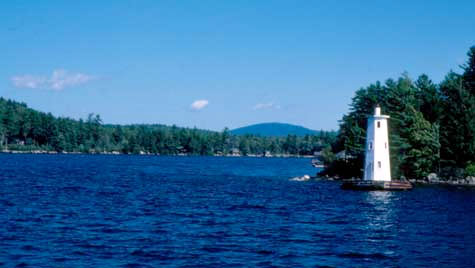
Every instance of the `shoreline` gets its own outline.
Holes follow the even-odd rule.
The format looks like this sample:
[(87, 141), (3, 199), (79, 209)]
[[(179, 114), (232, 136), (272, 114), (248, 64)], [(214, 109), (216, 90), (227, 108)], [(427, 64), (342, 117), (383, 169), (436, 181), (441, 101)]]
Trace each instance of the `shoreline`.
[(442, 179), (437, 182), (432, 182), (428, 181), (420, 180), (409, 179), (408, 181), (415, 185), (428, 185), (457, 186), (464, 186), (475, 187), (475, 180), (473, 180), (465, 178), (461, 178), (453, 180), (447, 179)]
[(198, 155), (181, 153), (179, 154), (166, 154), (152, 153), (140, 151), (139, 153), (124, 153), (116, 151), (106, 152), (98, 152), (94, 151), (88, 152), (72, 152), (62, 151), (64, 152), (41, 150), (28, 150), (24, 151), (18, 150), (1, 150), (0, 154), (31, 154), (54, 155), (66, 154), (85, 155), (134, 155), (157, 156), (179, 156), (183, 157), (192, 156), (200, 156), (207, 157), (205, 156), (218, 157), (244, 157), (267, 158), (314, 158), (314, 155), (290, 155), (286, 154), (266, 155), (253, 155), (255, 154), (243, 155), (229, 154), (225, 155), (221, 154), (207, 155)]
[[(415, 186), (431, 185), (446, 186), (456, 186), (471, 187), (475, 187), (475, 177), (471, 177), (469, 176), (465, 178), (454, 178), (446, 179), (438, 177), (437, 176), (437, 180), (419, 179), (409, 179), (406, 181), (408, 181)], [(314, 178), (318, 179), (332, 181), (340, 181), (340, 182), (344, 181), (344, 179), (337, 177), (332, 177), (318, 176), (318, 175)]]

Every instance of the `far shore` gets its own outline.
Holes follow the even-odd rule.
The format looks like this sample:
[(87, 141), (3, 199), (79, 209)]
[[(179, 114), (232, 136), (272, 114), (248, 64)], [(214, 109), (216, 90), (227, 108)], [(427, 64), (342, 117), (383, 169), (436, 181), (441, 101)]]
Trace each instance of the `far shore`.
[(24, 150), (26, 151), (18, 150), (5, 150), (0, 150), (0, 153), (7, 154), (73, 154), (96, 155), (138, 155), (161, 156), (159, 155), (166, 156), (204, 156), (227, 157), (248, 157), (271, 158), (313, 158), (316, 156), (310, 155), (302, 155), (280, 154), (269, 154), (263, 155), (249, 154), (245, 155), (235, 154), (225, 154), (203, 155), (199, 155), (182, 153), (176, 154), (164, 154), (145, 152), (141, 151), (137, 153), (124, 153), (117, 151), (113, 151), (109, 152), (105, 151), (101, 152), (94, 151), (86, 152), (70, 152), (64, 151), (60, 152), (56, 151), (40, 150)]
[[(181, 153), (177, 154), (162, 154), (145, 152), (141, 151), (137, 153), (124, 153), (116, 151), (106, 152), (99, 152), (95, 151), (85, 152), (70, 152), (62, 151), (62, 152), (42, 150), (5, 150), (0, 151), (1, 154), (39, 154), (56, 155), (60, 154), (85, 155), (133, 155), (156, 156), (177, 156), (181, 157), (194, 156), (203, 156), (226, 157), (232, 158), (235, 157), (244, 157), (267, 158), (313, 158), (316, 156), (310, 155), (273, 154), (259, 155), (252, 154), (244, 155), (231, 154), (197, 155)], [(459, 186), (466, 186), (475, 187), (475, 177), (464, 177), (456, 178), (452, 177), (448, 178), (443, 178), (434, 173), (430, 173), (426, 178), (416, 179), (408, 179), (408, 181), (415, 185), (436, 185)], [(343, 179), (337, 176), (336, 177), (330, 176), (317, 176), (313, 179), (318, 179), (334, 181), (342, 181)]]

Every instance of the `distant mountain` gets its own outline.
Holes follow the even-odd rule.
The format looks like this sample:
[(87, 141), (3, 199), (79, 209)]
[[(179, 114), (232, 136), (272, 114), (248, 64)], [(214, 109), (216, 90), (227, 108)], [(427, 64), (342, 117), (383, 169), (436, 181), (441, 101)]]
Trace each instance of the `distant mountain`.
[(237, 135), (243, 135), (248, 134), (264, 136), (286, 136), (290, 134), (301, 136), (315, 134), (319, 132), (304, 127), (290, 124), (282, 123), (260, 123), (231, 130), (231, 133)]

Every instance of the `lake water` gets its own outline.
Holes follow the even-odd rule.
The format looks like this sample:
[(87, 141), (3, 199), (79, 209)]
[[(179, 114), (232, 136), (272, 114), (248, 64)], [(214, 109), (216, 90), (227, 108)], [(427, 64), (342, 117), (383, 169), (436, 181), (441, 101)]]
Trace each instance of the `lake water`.
[(340, 190), (338, 182), (327, 181), (289, 182), (290, 177), (316, 173), (308, 159), (128, 156), (84, 155), (14, 155), (0, 154), (0, 267), (156, 267), (160, 266), (261, 267), (283, 266), (292, 267), (475, 267), (475, 190), (459, 188), (419, 187), (407, 192), (357, 192)]

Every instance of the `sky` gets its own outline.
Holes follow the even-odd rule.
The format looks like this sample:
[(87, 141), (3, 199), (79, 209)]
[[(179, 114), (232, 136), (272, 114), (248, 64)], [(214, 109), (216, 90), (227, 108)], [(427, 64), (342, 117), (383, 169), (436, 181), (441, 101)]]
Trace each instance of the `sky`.
[(460, 71), (459, 65), (465, 63), (467, 50), (475, 44), (475, 1), (250, 1), (217, 1), (200, 0), (178, 1), (22, 1), (11, 0), (0, 3), (0, 96), (22, 102), (35, 109), (77, 119), (86, 118), (89, 113), (99, 114), (105, 123), (123, 124), (136, 123), (154, 123), (217, 130), (264, 122), (282, 122), (300, 125), (313, 129), (336, 130), (343, 114), (347, 113), (353, 92), (374, 82), (394, 78), (407, 71), (413, 79), (424, 72), (435, 82), (441, 81), (449, 70)]

